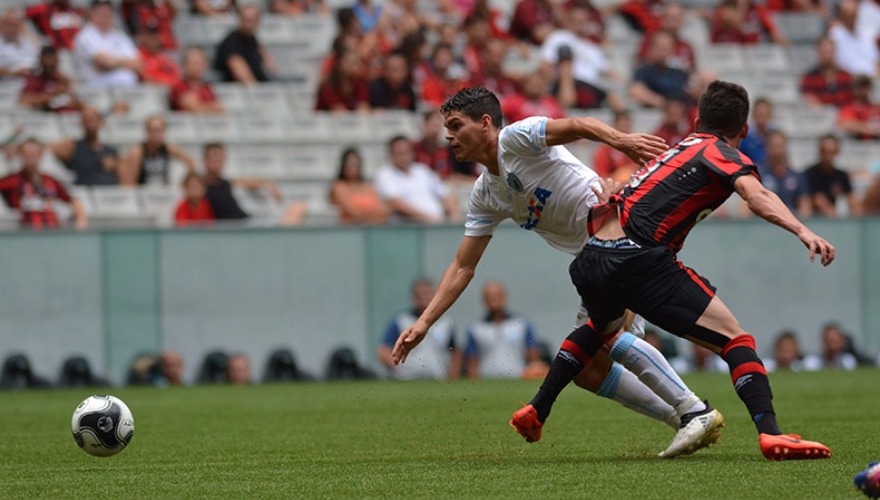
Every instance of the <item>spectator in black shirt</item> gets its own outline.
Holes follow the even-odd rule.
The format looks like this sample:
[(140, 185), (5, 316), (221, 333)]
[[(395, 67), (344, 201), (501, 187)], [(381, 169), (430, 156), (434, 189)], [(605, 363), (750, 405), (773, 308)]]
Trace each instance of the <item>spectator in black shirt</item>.
[[(274, 181), (266, 179), (244, 178), (238, 178), (231, 180), (224, 177), (223, 172), (226, 162), (226, 151), (224, 145), (217, 143), (207, 143), (203, 149), (203, 158), (205, 173), (203, 178), (206, 186), (206, 196), (214, 213), (216, 220), (240, 220), (249, 219), (250, 215), (241, 208), (233, 190), (236, 187), (254, 190), (263, 190), (273, 198), (277, 204), (283, 205), (283, 196), (278, 186)], [(296, 225), (301, 223), (305, 218), (308, 206), (300, 200), (284, 205), (276, 222), (281, 225)]]
[(382, 75), (369, 83), (370, 104), (373, 109), (403, 109), (415, 112), (416, 106), (416, 96), (411, 83), (409, 64), (404, 54), (400, 52), (393, 52), (386, 56), (383, 67)]
[(818, 162), (807, 169), (805, 175), (811, 193), (814, 214), (832, 218), (838, 215), (836, 204), (839, 198), (846, 198), (848, 212), (849, 216), (858, 216), (863, 213), (862, 206), (853, 191), (848, 173), (836, 167), (835, 161), (840, 149), (839, 142), (836, 136), (829, 134), (821, 137), (818, 142)]
[(214, 64), (215, 68), (226, 82), (239, 82), (248, 85), (270, 81), (277, 72), (274, 59), (256, 37), (260, 16), (259, 9), (252, 5), (242, 7), (238, 10), (239, 22), (238, 27), (227, 35), (218, 46)]

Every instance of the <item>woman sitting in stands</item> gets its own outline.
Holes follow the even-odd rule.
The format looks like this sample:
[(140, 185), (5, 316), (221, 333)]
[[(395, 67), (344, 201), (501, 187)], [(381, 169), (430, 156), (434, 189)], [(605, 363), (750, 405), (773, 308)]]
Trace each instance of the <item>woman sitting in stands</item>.
[(370, 105), (369, 88), (366, 80), (363, 76), (361, 60), (356, 51), (340, 47), (340, 52), (336, 54), (334, 64), (328, 76), (319, 87), (315, 110), (320, 111), (370, 111)]
[(391, 212), (372, 184), (363, 177), (362, 159), (356, 148), (348, 148), (342, 153), (339, 170), (337, 177), (333, 182), (330, 189), (330, 202), (339, 209), (340, 217), (340, 222), (347, 224), (384, 224), (388, 219)]

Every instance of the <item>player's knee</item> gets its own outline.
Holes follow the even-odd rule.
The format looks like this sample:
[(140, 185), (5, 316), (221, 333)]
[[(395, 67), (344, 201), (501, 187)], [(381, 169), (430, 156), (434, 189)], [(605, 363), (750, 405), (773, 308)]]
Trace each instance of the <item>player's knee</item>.
[(598, 392), (609, 372), (612, 365), (606, 355), (600, 354), (595, 358), (575, 377), (574, 381), (576, 385), (586, 390), (594, 393)]

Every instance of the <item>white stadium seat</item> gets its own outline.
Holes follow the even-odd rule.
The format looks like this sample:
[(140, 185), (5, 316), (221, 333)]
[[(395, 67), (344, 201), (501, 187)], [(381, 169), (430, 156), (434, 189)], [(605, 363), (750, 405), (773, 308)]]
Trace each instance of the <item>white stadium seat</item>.
[(129, 216), (141, 216), (143, 212), (140, 206), (137, 189), (129, 187), (103, 186), (91, 188), (92, 197), (94, 202), (94, 212), (96, 215), (120, 217)]

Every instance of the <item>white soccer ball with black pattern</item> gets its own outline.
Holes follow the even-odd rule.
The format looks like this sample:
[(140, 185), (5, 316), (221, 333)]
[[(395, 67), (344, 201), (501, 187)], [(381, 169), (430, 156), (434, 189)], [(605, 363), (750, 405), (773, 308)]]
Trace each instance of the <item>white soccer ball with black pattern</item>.
[(71, 425), (74, 441), (86, 452), (94, 456), (104, 457), (115, 455), (124, 449), (132, 439), (134, 431), (134, 420), (131, 411), (123, 401), (116, 397), (108, 395), (93, 395), (81, 402), (75, 410), (72, 417)]

